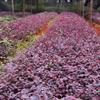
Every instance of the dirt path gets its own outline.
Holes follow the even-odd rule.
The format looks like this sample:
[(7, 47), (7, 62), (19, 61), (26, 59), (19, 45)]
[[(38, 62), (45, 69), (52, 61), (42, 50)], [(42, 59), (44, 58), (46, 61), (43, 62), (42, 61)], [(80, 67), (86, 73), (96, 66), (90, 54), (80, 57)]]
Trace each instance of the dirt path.
[(44, 35), (45, 35), (45, 33), (49, 30), (50, 26), (51, 28), (52, 26), (58, 17), (59, 16), (56, 17), (52, 19), (46, 24), (37, 31), (36, 34), (37, 38), (39, 38)]
[(94, 23), (93, 22), (93, 26), (99, 36), (100, 36), (100, 24)]

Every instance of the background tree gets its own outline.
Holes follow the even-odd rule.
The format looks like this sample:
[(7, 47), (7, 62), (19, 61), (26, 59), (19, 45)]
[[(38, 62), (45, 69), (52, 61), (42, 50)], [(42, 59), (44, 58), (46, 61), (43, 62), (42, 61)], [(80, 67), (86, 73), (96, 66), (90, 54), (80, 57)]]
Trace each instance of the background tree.
[(31, 5), (31, 14), (32, 12), (32, 8), (33, 0), (30, 1)]
[(93, 7), (93, 0), (90, 0), (90, 10), (89, 13), (90, 11), (89, 19), (90, 17), (90, 21), (92, 24), (92, 19)]
[(23, 0), (23, 17), (25, 14), (25, 0)]
[[(93, 2), (93, 7), (94, 9), (98, 9), (100, 6), (100, 0), (93, 0), (94, 4)], [(89, 3), (92, 1), (90, 0), (86, 0), (85, 5), (85, 6), (89, 6)]]
[(36, 0), (36, 8), (38, 12), (39, 9), (39, 0)]
[(12, 7), (12, 14), (14, 17), (14, 0), (11, 0), (12, 5), (11, 3)]

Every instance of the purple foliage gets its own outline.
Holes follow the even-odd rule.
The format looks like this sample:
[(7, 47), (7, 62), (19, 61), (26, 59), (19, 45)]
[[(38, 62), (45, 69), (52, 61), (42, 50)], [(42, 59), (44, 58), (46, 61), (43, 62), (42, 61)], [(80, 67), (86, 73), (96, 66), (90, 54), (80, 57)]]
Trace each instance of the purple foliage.
[(8, 52), (7, 44), (6, 46), (4, 43), (0, 43), (0, 59), (2, 59), (2, 58), (7, 56)]
[(23, 54), (20, 54), (13, 60), (5, 66), (5, 70), (4, 74), (0, 76), (0, 99), (3, 100), (13, 100), (11, 99), (20, 100), (72, 100), (99, 100), (100, 94), (99, 95), (100, 91), (99, 92), (100, 86), (100, 38), (98, 38), (94, 30), (90, 28), (88, 24), (86, 23), (84, 19), (80, 18), (78, 15), (71, 13), (62, 13), (51, 28), (49, 30), (47, 34), (37, 42)]
[(0, 24), (0, 40), (4, 39), (4, 38), (8, 37), (8, 34), (5, 34), (8, 32), (5, 32), (7, 28), (7, 24), (1, 23)]
[(0, 31), (1, 29), (0, 34), (0, 36), (1, 38), (6, 37), (11, 38), (9, 39), (20, 40), (24, 38), (28, 35), (31, 34), (35, 34), (41, 27), (45, 25), (48, 21), (58, 15), (56, 14), (58, 13), (52, 13), (54, 12), (49, 13), (46, 12), (42, 13), (34, 15), (28, 16), (24, 18), (21, 18), (8, 24), (9, 25), (0, 25)]
[[(45, 13), (41, 13), (34, 15), (28, 16), (24, 18), (21, 18), (15, 21), (8, 23), (10, 24), (5, 23), (7, 24), (3, 23), (0, 23), (0, 41), (6, 38), (13, 40), (18, 40), (16, 41), (23, 39), (25, 39), (26, 36), (31, 34), (35, 34), (38, 30), (46, 24), (47, 24), (48, 21), (57, 16), (57, 13), (51, 12), (52, 13), (43, 12)], [(0, 51), (2, 51), (0, 54), (0, 58), (3, 57), (7, 57), (8, 51), (5, 47), (5, 49), (4, 48), (0, 43)], [(8, 48), (9, 48), (9, 45), (5, 46)]]
[(94, 13), (92, 17), (92, 18), (95, 22), (100, 23), (100, 13), (96, 12), (98, 13)]

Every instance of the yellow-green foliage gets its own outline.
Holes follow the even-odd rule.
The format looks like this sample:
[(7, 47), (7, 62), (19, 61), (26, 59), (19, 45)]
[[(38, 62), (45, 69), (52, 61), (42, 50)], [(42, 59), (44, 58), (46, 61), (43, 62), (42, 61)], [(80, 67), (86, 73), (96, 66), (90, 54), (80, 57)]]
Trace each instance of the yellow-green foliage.
[(9, 38), (6, 38), (2, 40), (1, 39), (0, 43), (3, 43), (7, 45), (11, 45), (11, 41), (9, 40), (7, 39)]
[[(9, 59), (10, 58), (14, 58), (16, 55), (16, 53), (26, 49), (34, 43), (34, 42), (37, 38), (37, 36), (35, 35), (30, 35), (28, 36), (24, 39), (20, 41), (19, 40), (16, 44), (15, 42), (16, 47), (15, 48), (11, 48), (9, 52), (9, 54), (7, 58)], [(14, 42), (9, 41), (11, 40), (5, 39), (1, 41), (0, 42), (0, 43), (4, 43), (9, 46), (12, 45), (10, 44)], [(0, 74), (3, 70), (3, 67), (5, 63), (1, 61), (0, 62)]]
[(0, 62), (0, 72), (2, 72), (4, 67), (3, 68), (3, 64), (4, 63)]
[(3, 23), (8, 23), (13, 21), (17, 19), (16, 17), (10, 16), (3, 16), (5, 17), (0, 17), (0, 22)]
[(14, 42), (13, 41), (8, 39), (9, 38), (6, 38), (2, 40), (1, 39), (0, 44), (4, 44), (7, 48), (8, 46), (8, 51), (6, 52), (8, 52), (7, 56), (11, 56), (14, 55), (15, 49), (14, 45), (12, 48), (12, 46)]
[(31, 45), (36, 39), (36, 35), (31, 35), (29, 36), (28, 36), (24, 39), (18, 42), (17, 45), (17, 51), (18, 51), (28, 48), (30, 45), (31, 47)]

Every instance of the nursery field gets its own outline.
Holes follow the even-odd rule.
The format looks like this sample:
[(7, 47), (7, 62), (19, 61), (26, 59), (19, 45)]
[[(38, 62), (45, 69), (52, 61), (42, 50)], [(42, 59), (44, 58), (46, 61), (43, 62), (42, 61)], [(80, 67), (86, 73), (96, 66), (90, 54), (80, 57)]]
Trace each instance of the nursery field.
[(0, 100), (100, 100), (100, 35), (100, 13), (94, 13), (93, 18), (93, 25), (89, 25), (86, 20), (82, 18), (78, 15), (74, 13), (68, 12), (63, 12), (59, 14), (52, 12), (44, 12), (33, 15), (31, 15), (21, 18), (20, 17), (4, 16), (0, 17)]

